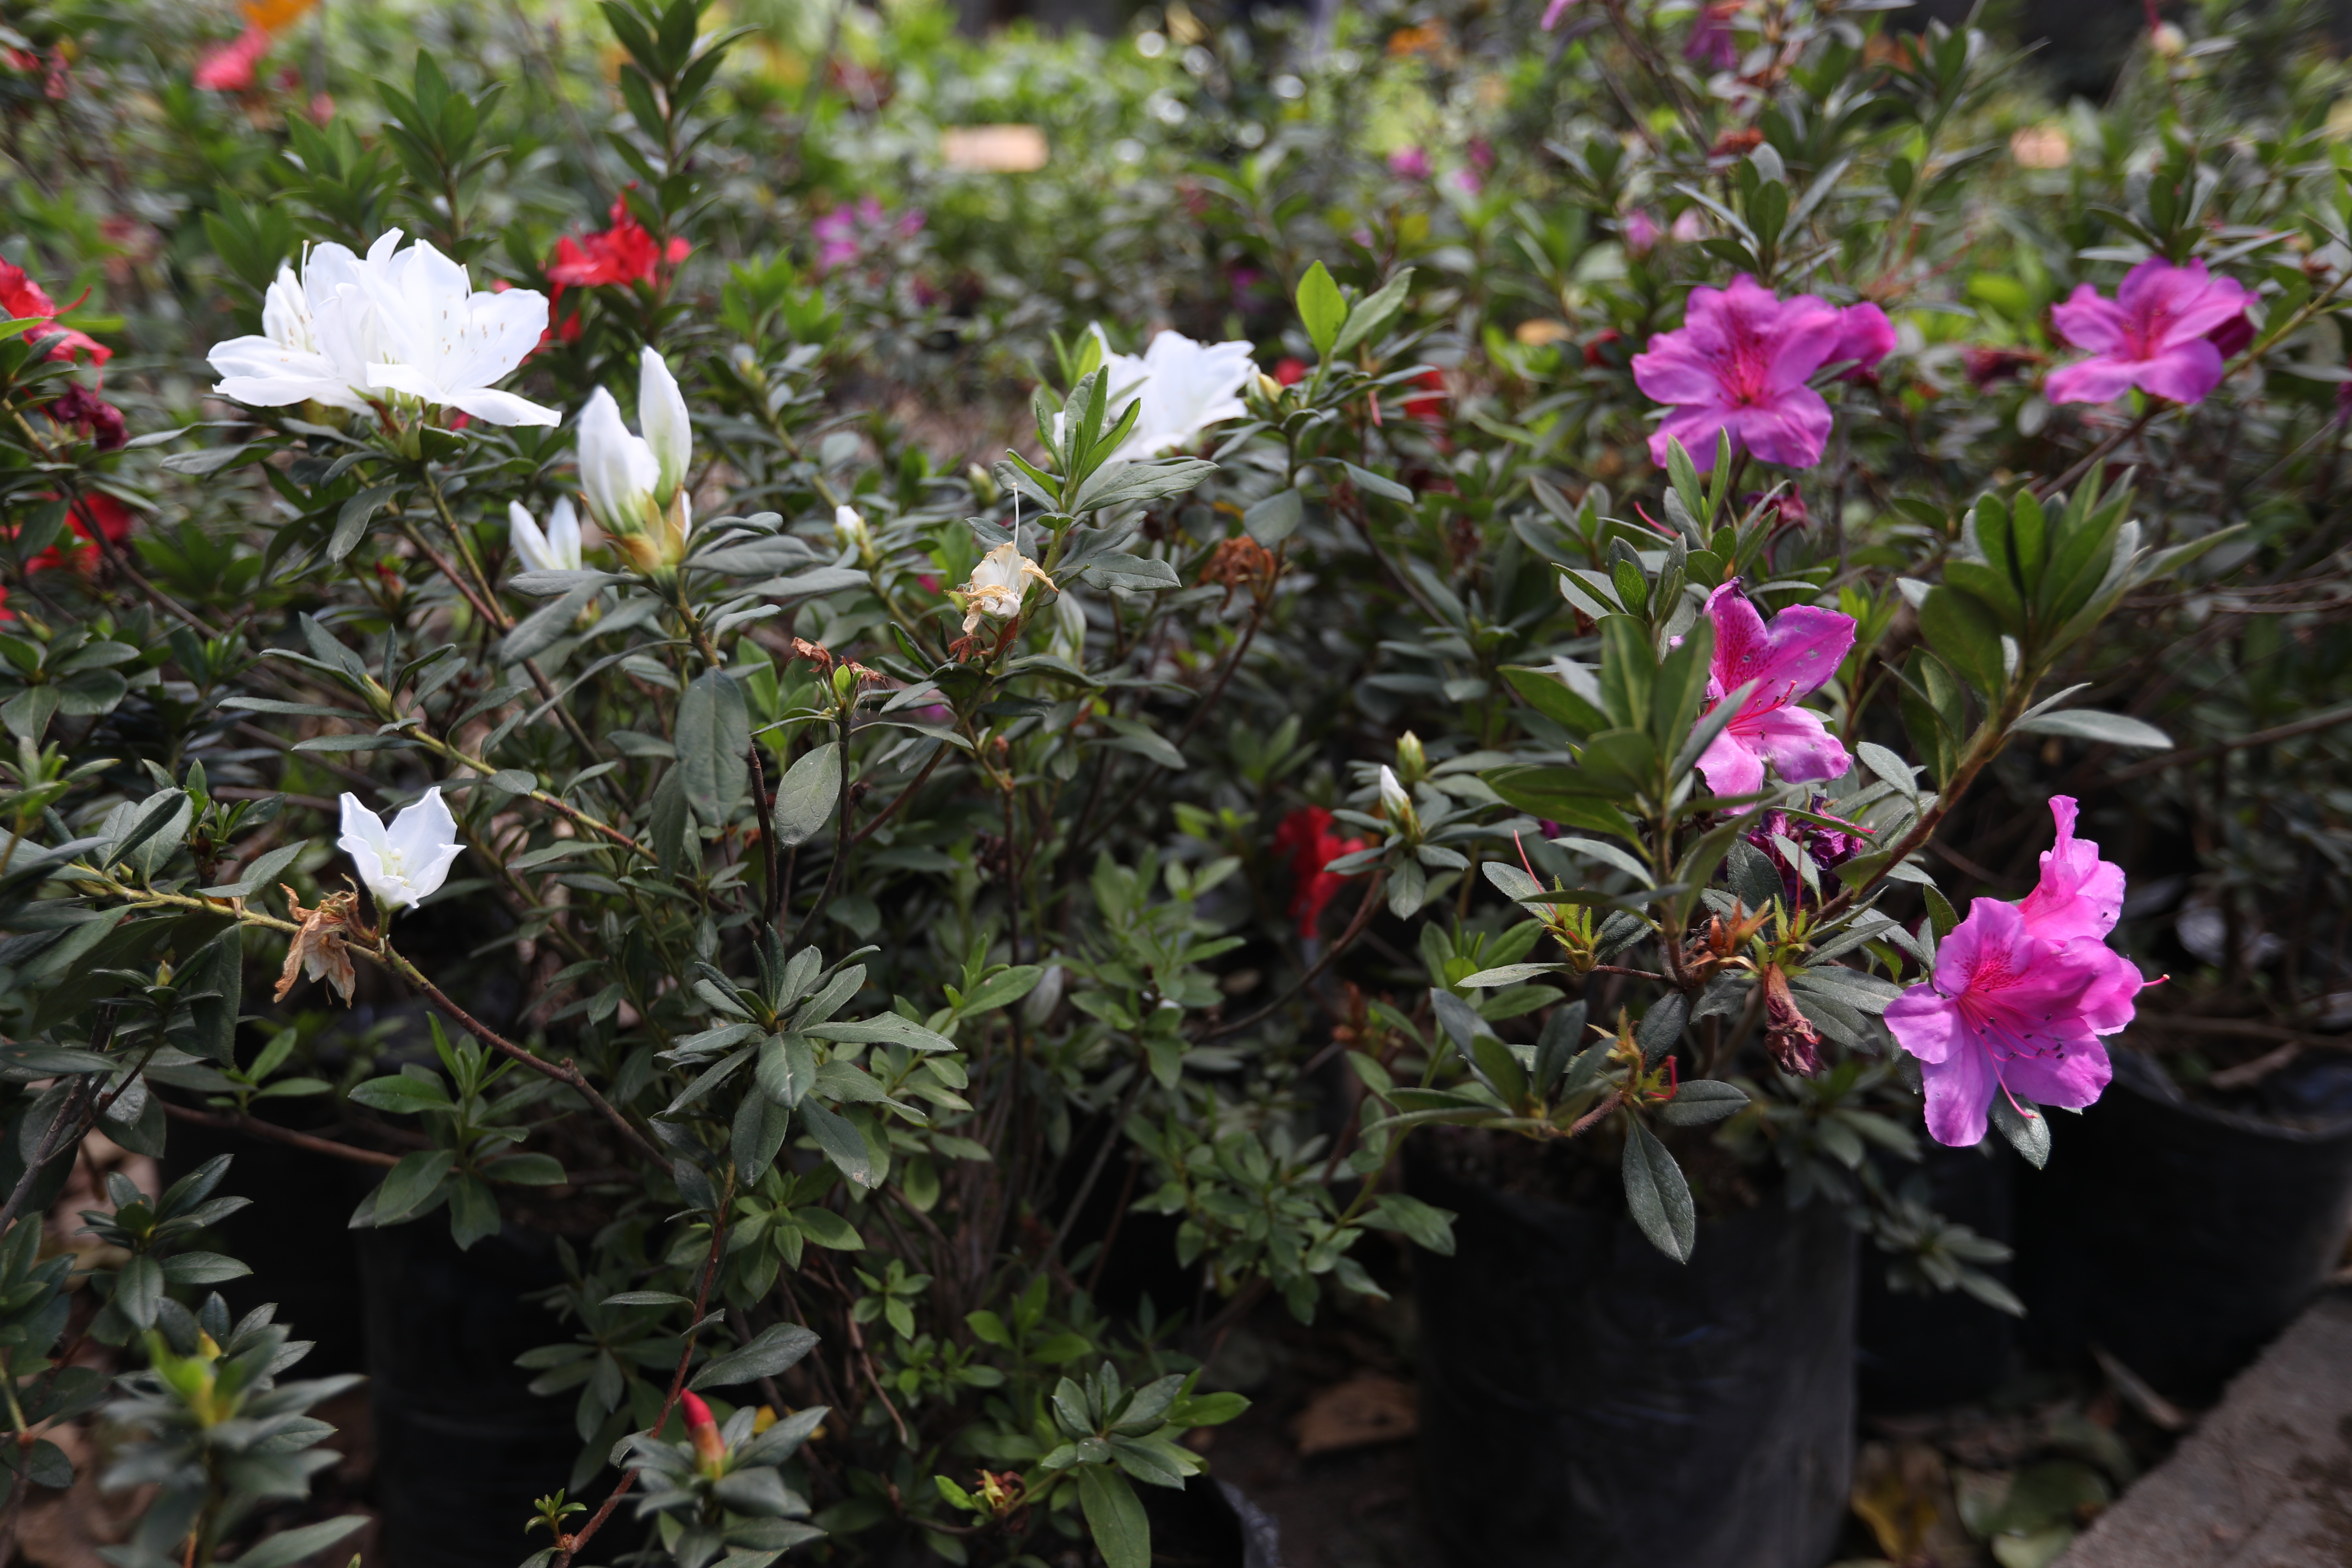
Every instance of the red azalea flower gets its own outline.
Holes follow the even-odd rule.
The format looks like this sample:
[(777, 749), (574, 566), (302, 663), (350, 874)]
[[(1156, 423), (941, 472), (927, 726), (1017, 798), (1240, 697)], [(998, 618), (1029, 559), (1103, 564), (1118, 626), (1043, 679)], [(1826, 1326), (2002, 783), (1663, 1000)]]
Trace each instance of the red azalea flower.
[(1423, 395), (1405, 398), (1402, 407), (1408, 417), (1433, 423), (1442, 423), (1444, 416), (1445, 383), (1441, 373), (1434, 369), (1423, 371), (1413, 384), (1424, 389)]
[(1274, 377), (1277, 384), (1286, 387), (1296, 384), (1305, 378), (1308, 368), (1297, 358), (1286, 356), (1277, 361), (1274, 372)]
[(681, 263), (691, 251), (689, 242), (674, 237), (662, 247), (629, 210), (625, 196), (616, 196), (610, 211), (611, 227), (579, 237), (560, 237), (549, 268), (551, 327), (541, 339), (541, 347), (551, 341), (575, 342), (582, 329), (577, 309), (566, 318), (560, 306), (566, 287), (628, 286), (656, 279), (659, 266)]
[[(131, 510), (110, 495), (92, 490), (75, 506), (67, 520), (72, 537), (40, 552), (26, 563), (26, 574), (68, 567), (87, 573), (94, 569), (97, 562), (96, 542), (101, 534), (109, 542), (121, 543), (128, 538), (133, 520)], [(39, 500), (57, 500), (56, 491), (37, 493), (32, 499)], [(5, 537), (15, 537), (15, 530), (11, 528)]]
[(1294, 889), (1288, 912), (1297, 922), (1303, 940), (1316, 936), (1325, 909), (1346, 876), (1325, 869), (1331, 861), (1367, 847), (1365, 839), (1340, 839), (1331, 827), (1332, 816), (1326, 808), (1310, 805), (1290, 812), (1277, 826), (1272, 848), (1290, 862)]
[[(20, 268), (0, 258), (0, 310), (14, 319), (53, 320), (62, 309)], [(94, 363), (103, 366), (111, 357), (112, 351), (83, 333), (67, 328), (34, 328), (24, 334), (28, 342), (48, 341), (47, 359), (71, 362), (79, 353), (89, 352)]]

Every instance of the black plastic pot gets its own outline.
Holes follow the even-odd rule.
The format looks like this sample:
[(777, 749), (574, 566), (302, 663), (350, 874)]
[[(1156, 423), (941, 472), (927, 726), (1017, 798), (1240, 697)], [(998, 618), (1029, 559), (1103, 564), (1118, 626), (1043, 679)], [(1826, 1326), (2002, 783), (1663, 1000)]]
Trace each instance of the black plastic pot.
[(2185, 1101), (2158, 1068), (2136, 1052), (2116, 1050), (2115, 1081), (2082, 1117), (2058, 1116), (2047, 1170), (2019, 1180), (2017, 1289), (2028, 1306), (2026, 1344), (2040, 1360), (2063, 1365), (2098, 1344), (2170, 1398), (2205, 1404), (2316, 1295), (2341, 1252), (2352, 1217), (2352, 1116), (2331, 1091), (2345, 1065), (2326, 1058), (2291, 1066), (2265, 1087), (2265, 1101), (2282, 1116), (2241, 1114)]
[(1680, 1265), (1655, 1251), (1624, 1215), (1497, 1191), (1448, 1176), (1417, 1142), (1408, 1178), (1417, 1196), (1456, 1212), (1454, 1258), (1417, 1254), (1422, 1468), (1430, 1514), (1448, 1560), (1458, 1568), (1816, 1568), (1832, 1554), (1844, 1516), (1853, 1454), (1854, 1235), (1827, 1204), (1790, 1212), (1773, 1197), (1757, 1209), (1702, 1224), (1692, 1262)]
[[(1889, 1414), (1940, 1407), (1984, 1398), (2016, 1369), (2017, 1320), (1959, 1289), (1927, 1294), (1894, 1291), (1886, 1283), (1888, 1258), (1867, 1246), (1860, 1251), (1857, 1322), (1857, 1369), (1862, 1408)], [(2013, 1242), (2012, 1194), (2019, 1161), (2006, 1145), (1997, 1142), (1988, 1149), (1951, 1148), (1930, 1142), (1918, 1167), (1890, 1158), (1881, 1161), (1881, 1172), (1891, 1184), (1903, 1184), (1915, 1173), (1926, 1177), (1929, 1205), (1941, 1215), (1994, 1241)], [(2008, 1283), (2011, 1268), (2002, 1264), (1986, 1270)]]
[(1183, 1489), (1137, 1487), (1151, 1528), (1151, 1560), (1156, 1568), (1280, 1568), (1277, 1528), (1274, 1521), (1231, 1485), (1203, 1474), (1191, 1477)]
[(522, 1351), (563, 1338), (562, 1326), (547, 1310), (524, 1297), (562, 1282), (552, 1237), (511, 1226), (460, 1253), (450, 1237), (446, 1214), (435, 1213), (415, 1223), (359, 1233), (376, 1448), (375, 1502), (383, 1516), (384, 1552), (391, 1568), (513, 1568), (532, 1500), (565, 1486), (580, 1447), (568, 1398), (541, 1398), (527, 1391), (530, 1374), (513, 1364)]

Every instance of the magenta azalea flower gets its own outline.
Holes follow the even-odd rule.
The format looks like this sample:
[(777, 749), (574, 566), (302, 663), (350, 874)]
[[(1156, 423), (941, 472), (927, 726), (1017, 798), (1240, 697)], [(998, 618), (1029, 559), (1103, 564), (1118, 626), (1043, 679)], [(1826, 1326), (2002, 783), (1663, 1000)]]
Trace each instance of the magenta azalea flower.
[(2047, 395), (2052, 403), (2105, 403), (2119, 398), (2132, 388), (2186, 405), (2202, 401), (2221, 382), (2224, 354), (2210, 335), (2243, 319), (2255, 296), (2232, 279), (2211, 277), (2200, 260), (2179, 266), (2152, 258), (2132, 268), (2111, 301), (2084, 283), (2052, 312), (2052, 324), (2069, 345), (2092, 351), (2093, 357), (2057, 370), (2048, 378)]
[(1793, 705), (1826, 683), (1854, 641), (1855, 620), (1837, 612), (1801, 605), (1782, 611), (1768, 626), (1736, 582), (1714, 589), (1705, 606), (1715, 629), (1708, 712), (1733, 691), (1753, 683), (1736, 717), (1709, 744), (1696, 763), (1711, 792), (1718, 795), (1749, 795), (1761, 789), (1768, 760), (1785, 783), (1817, 782), (1843, 775), (1852, 759), (1815, 713)]
[(1852, 380), (1871, 373), (1896, 345), (1895, 332), (1885, 311), (1875, 303), (1864, 301), (1841, 310), (1839, 338), (1824, 363), (1854, 362), (1840, 377)]
[(1407, 146), (1391, 152), (1386, 160), (1392, 174), (1406, 179), (1424, 179), (1430, 176), (1433, 167), (1428, 153), (1419, 146)]
[(1744, 448), (1768, 461), (1799, 468), (1813, 466), (1823, 453), (1832, 421), (1828, 404), (1806, 379), (1834, 357), (1845, 336), (1844, 313), (1809, 294), (1783, 301), (1743, 273), (1726, 289), (1693, 288), (1683, 328), (1657, 334), (1631, 362), (1637, 386), (1646, 396), (1675, 407), (1648, 442), (1654, 463), (1665, 464), (1669, 441), (1679, 439), (1702, 474), (1712, 468), (1719, 432), (1729, 432), (1735, 451)]
[(1923, 1064), (1928, 1130), (1943, 1144), (1969, 1147), (1984, 1138), (1989, 1106), (1995, 1093), (2074, 1110), (2095, 1101), (2113, 1074), (2100, 1038), (2128, 1025), (2142, 978), (2132, 962), (2104, 944), (2121, 911), (2125, 878), (2119, 866), (2099, 859), (2095, 844), (2074, 838), (2076, 802), (2055, 796), (2056, 844), (2042, 857), (2041, 882), (2020, 904), (1980, 898), (1940, 945), (1934, 974), (1889, 1005), (1885, 1017), (1897, 1041)]

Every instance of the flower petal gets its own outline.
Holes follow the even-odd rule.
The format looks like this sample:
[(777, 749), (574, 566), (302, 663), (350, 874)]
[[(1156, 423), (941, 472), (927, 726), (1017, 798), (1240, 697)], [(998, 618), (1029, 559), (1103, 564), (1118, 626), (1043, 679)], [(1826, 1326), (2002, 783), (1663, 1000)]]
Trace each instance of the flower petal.
[(1764, 784), (1763, 756), (1746, 740), (1727, 729), (1715, 737), (1696, 763), (1711, 793), (1717, 795), (1750, 795), (1762, 790)]
[(2223, 374), (2223, 360), (2219, 347), (2202, 336), (2165, 350), (2140, 367), (2135, 378), (2137, 384), (2148, 394), (2184, 405), (2199, 404), (2219, 385)]
[(1972, 1147), (1983, 1140), (1987, 1131), (1987, 1111), (1991, 1096), (1999, 1091), (1989, 1056), (1972, 1042), (1966, 1042), (1941, 1062), (1923, 1064), (1922, 1074), (1926, 1093), (1926, 1122), (1931, 1135), (1946, 1146)]
[(2127, 319), (2125, 310), (2116, 302), (2102, 297), (2092, 285), (2080, 283), (2066, 300), (2052, 309), (2051, 321), (2059, 336), (2071, 346), (2104, 354), (2121, 348), (2126, 341)]
[(2043, 393), (2052, 404), (2107, 403), (2121, 398), (2136, 385), (2137, 365), (2102, 355), (2060, 368), (2049, 374)]
[(1829, 732), (1821, 717), (1810, 710), (1785, 705), (1772, 710), (1753, 720), (1753, 744), (1769, 760), (1780, 778), (1787, 783), (1810, 783), (1842, 777), (1852, 766), (1852, 758), (1841, 742)]

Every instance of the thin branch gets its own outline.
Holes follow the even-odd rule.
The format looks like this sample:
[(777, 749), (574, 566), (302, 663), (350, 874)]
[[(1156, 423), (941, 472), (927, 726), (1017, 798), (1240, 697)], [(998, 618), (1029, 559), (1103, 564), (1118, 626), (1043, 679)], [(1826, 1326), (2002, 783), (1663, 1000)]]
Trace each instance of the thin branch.
[(2273, 728), (2194, 750), (2168, 752), (2113, 773), (2099, 782), (2105, 785), (2117, 784), (2175, 768), (2209, 761), (2236, 750), (2264, 745), (2352, 721), (2352, 706), (2347, 706)]
[(1363, 900), (1346, 931), (1286, 993), (1264, 1008), (1238, 1021), (1215, 1027), (1200, 1037), (1202, 1043), (1245, 1030), (1274, 1016), (1313, 984), (1367, 928), (1375, 914), (1388, 876), (1385, 868), (1372, 877)]
[(211, 1113), (161, 1100), (165, 1115), (173, 1120), (224, 1131), (232, 1131), (354, 1163), (388, 1168), (398, 1165), (399, 1156), (313, 1136), (241, 1113)]

